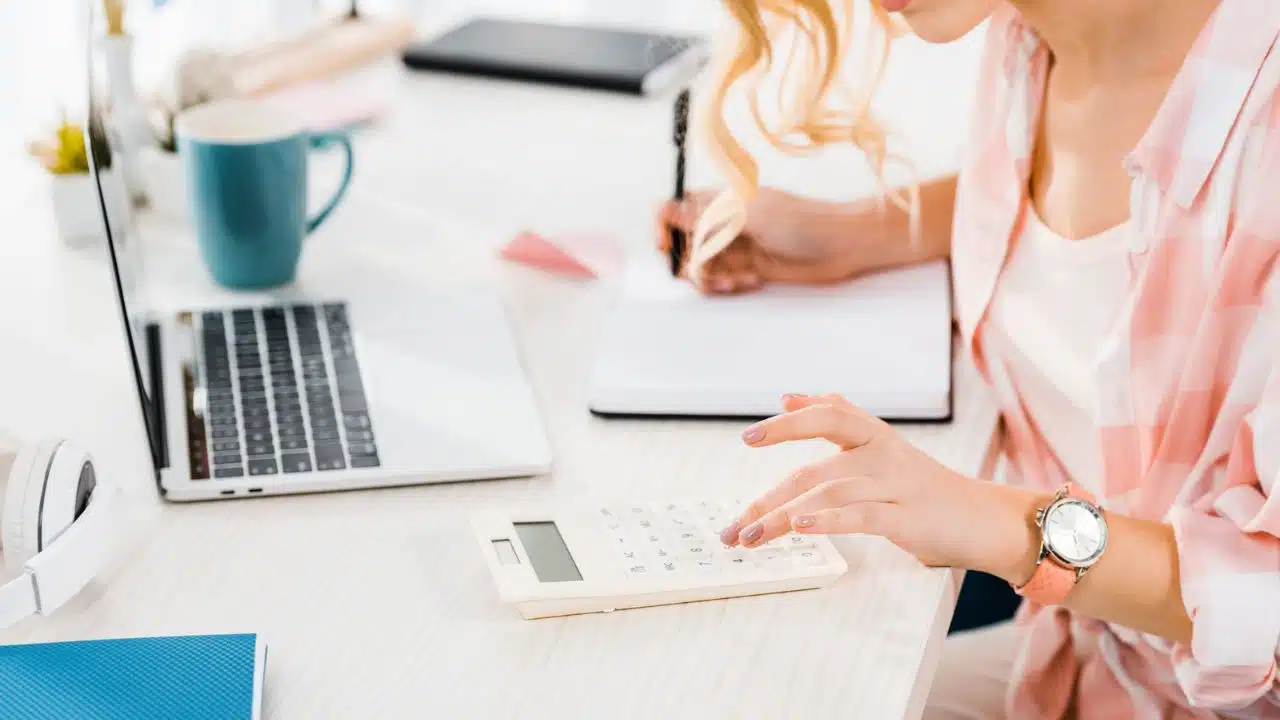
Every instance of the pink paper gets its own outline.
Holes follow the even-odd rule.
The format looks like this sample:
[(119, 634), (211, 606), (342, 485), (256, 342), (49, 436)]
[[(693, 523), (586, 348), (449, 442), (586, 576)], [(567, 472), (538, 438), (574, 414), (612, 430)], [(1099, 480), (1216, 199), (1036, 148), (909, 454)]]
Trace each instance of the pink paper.
[(589, 235), (572, 235), (554, 239), (549, 239), (532, 232), (523, 232), (511, 240), (501, 251), (501, 257), (555, 274), (579, 278), (595, 278), (616, 271), (621, 262), (621, 255), (616, 245), (604, 237)]

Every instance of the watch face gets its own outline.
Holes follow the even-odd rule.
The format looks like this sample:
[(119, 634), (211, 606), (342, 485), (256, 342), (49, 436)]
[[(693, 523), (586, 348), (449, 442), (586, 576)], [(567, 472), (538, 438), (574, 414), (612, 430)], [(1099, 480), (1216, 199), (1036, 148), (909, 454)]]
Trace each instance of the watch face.
[(1044, 532), (1050, 550), (1061, 559), (1073, 565), (1085, 565), (1096, 560), (1106, 545), (1106, 525), (1091, 504), (1068, 499), (1050, 507), (1044, 521)]

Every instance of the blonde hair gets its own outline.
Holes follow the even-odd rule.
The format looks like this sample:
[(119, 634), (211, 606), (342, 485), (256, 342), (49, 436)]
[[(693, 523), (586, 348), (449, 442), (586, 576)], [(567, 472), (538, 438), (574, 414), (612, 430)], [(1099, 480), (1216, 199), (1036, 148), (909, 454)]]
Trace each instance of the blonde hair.
[[(871, 99), (882, 77), (891, 41), (902, 31), (877, 0), (867, 0), (874, 25), (860, 65), (861, 81), (843, 87), (840, 83), (854, 35), (855, 0), (722, 0), (736, 26), (734, 40), (725, 47), (700, 119), (714, 161), (727, 175), (727, 188), (702, 211), (694, 233), (689, 263), (694, 270), (723, 250), (744, 230), (747, 207), (759, 190), (758, 164), (730, 129), (724, 115), (728, 93), (739, 81), (749, 77), (748, 107), (755, 126), (775, 149), (796, 155), (839, 143), (851, 143), (866, 157), (878, 181), (885, 187), (885, 169), (890, 158), (885, 131), (871, 114)], [(761, 109), (761, 77), (775, 68), (780, 30), (795, 29), (796, 47), (784, 58), (778, 83), (778, 126), (769, 128)], [(893, 191), (885, 193), (895, 204), (911, 212), (912, 236), (916, 235), (915, 188), (909, 187), (910, 201)]]

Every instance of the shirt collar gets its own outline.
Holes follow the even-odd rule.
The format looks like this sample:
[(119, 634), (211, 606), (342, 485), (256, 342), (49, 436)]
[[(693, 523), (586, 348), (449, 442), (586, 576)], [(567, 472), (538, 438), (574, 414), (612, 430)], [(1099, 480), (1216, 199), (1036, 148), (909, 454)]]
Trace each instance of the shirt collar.
[(1142, 174), (1153, 178), (1183, 208), (1189, 207), (1204, 188), (1238, 121), (1259, 74), (1280, 35), (1280, 3), (1273, 0), (1223, 0), (1201, 32), (1146, 133), (1125, 161), (1130, 174)]

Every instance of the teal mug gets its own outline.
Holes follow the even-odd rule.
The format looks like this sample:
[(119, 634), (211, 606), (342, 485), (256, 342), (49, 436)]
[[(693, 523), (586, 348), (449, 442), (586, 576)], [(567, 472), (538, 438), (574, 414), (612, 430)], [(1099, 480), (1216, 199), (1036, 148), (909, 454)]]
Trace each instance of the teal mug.
[[(269, 288), (294, 281), (305, 239), (323, 223), (342, 200), (352, 177), (353, 153), (350, 140), (344, 133), (313, 133), (297, 118), (265, 101), (229, 100), (198, 106), (179, 115), (175, 124), (179, 155), (183, 164), (191, 215), (201, 256), (216, 282), (228, 288), (243, 290)], [(346, 161), (341, 184), (316, 215), (308, 217), (308, 153), (337, 144), (345, 150)]]

